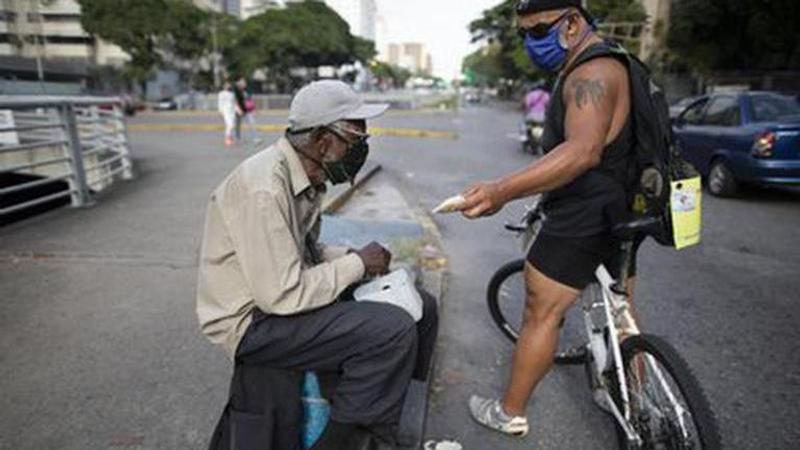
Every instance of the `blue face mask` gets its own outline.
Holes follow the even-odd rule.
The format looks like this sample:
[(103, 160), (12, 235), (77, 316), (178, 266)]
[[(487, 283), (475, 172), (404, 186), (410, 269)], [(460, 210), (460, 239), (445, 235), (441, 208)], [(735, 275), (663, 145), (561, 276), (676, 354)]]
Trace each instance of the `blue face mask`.
[(524, 44), (527, 52), (533, 63), (542, 69), (549, 72), (557, 72), (564, 64), (567, 57), (568, 49), (562, 45), (560, 38), (561, 22), (557, 25), (552, 27), (546, 36), (540, 39), (536, 39), (526, 34)]
[[(545, 37), (538, 39), (534, 38), (529, 35), (525, 35), (524, 44), (527, 52), (532, 62), (542, 69), (549, 72), (558, 72), (564, 65), (568, 55), (568, 48), (561, 43), (560, 35), (561, 25), (566, 18), (566, 16), (553, 26)], [(583, 42), (594, 28), (594, 24), (584, 32), (578, 45)]]

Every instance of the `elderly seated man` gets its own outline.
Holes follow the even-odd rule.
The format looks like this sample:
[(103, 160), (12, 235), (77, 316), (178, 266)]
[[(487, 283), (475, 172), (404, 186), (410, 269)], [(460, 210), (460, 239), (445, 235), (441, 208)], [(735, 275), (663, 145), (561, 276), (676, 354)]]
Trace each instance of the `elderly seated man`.
[[(341, 448), (357, 426), (369, 426), (386, 430), (396, 426), (411, 378), (425, 378), (437, 327), (435, 300), (425, 295), (424, 316), (417, 324), (405, 310), (389, 304), (347, 300), (343, 293), (366, 278), (388, 273), (391, 252), (374, 242), (358, 250), (328, 247), (318, 243), (322, 201), (327, 183), (352, 182), (368, 156), (367, 120), (381, 115), (389, 106), (365, 104), (352, 89), (340, 81), (319, 81), (300, 89), (291, 105), (289, 130), (276, 143), (243, 162), (214, 190), (208, 206), (199, 273), (197, 311), (203, 334), (226, 351), (236, 364), (235, 372), (252, 368), (266, 368), (301, 373), (305, 371), (336, 372), (340, 376), (332, 399), (331, 420), (313, 450)], [(244, 377), (247, 383), (257, 383), (262, 380)], [(258, 402), (239, 399), (239, 404)]]

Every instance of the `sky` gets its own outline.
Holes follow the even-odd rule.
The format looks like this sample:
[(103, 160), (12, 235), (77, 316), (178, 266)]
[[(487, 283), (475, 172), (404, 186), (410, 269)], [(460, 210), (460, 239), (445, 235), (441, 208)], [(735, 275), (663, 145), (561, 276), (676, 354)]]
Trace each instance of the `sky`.
[(432, 56), (435, 74), (446, 79), (452, 79), (460, 73), (462, 59), (477, 47), (470, 44), (469, 23), (480, 16), (483, 11), (499, 4), (502, 0), (377, 0), (378, 12), (385, 18), (387, 29), (387, 42), (399, 43), (406, 42), (423, 42)]

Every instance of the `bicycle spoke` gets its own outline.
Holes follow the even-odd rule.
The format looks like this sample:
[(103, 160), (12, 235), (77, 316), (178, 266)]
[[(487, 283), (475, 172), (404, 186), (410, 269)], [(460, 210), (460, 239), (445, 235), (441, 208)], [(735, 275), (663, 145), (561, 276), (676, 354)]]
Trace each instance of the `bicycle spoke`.
[(669, 377), (668, 373), (662, 369), (656, 360), (647, 354), (638, 354), (629, 362), (627, 374), (628, 380), (628, 388), (631, 399), (632, 417), (634, 426), (643, 438), (646, 444), (643, 448), (657, 450), (677, 450), (701, 448), (699, 442), (694, 441), (693, 419), (688, 409), (675, 394), (680, 392)]

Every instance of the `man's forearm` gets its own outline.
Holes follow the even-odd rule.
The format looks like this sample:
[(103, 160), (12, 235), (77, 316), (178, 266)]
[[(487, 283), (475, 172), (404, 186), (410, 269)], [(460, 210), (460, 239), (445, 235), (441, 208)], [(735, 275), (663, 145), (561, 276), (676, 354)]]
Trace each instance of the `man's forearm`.
[(499, 181), (498, 187), (504, 204), (514, 200), (552, 190), (567, 184), (600, 163), (600, 156), (602, 149), (594, 148), (583, 144), (566, 141), (539, 160), (522, 170), (503, 178)]

